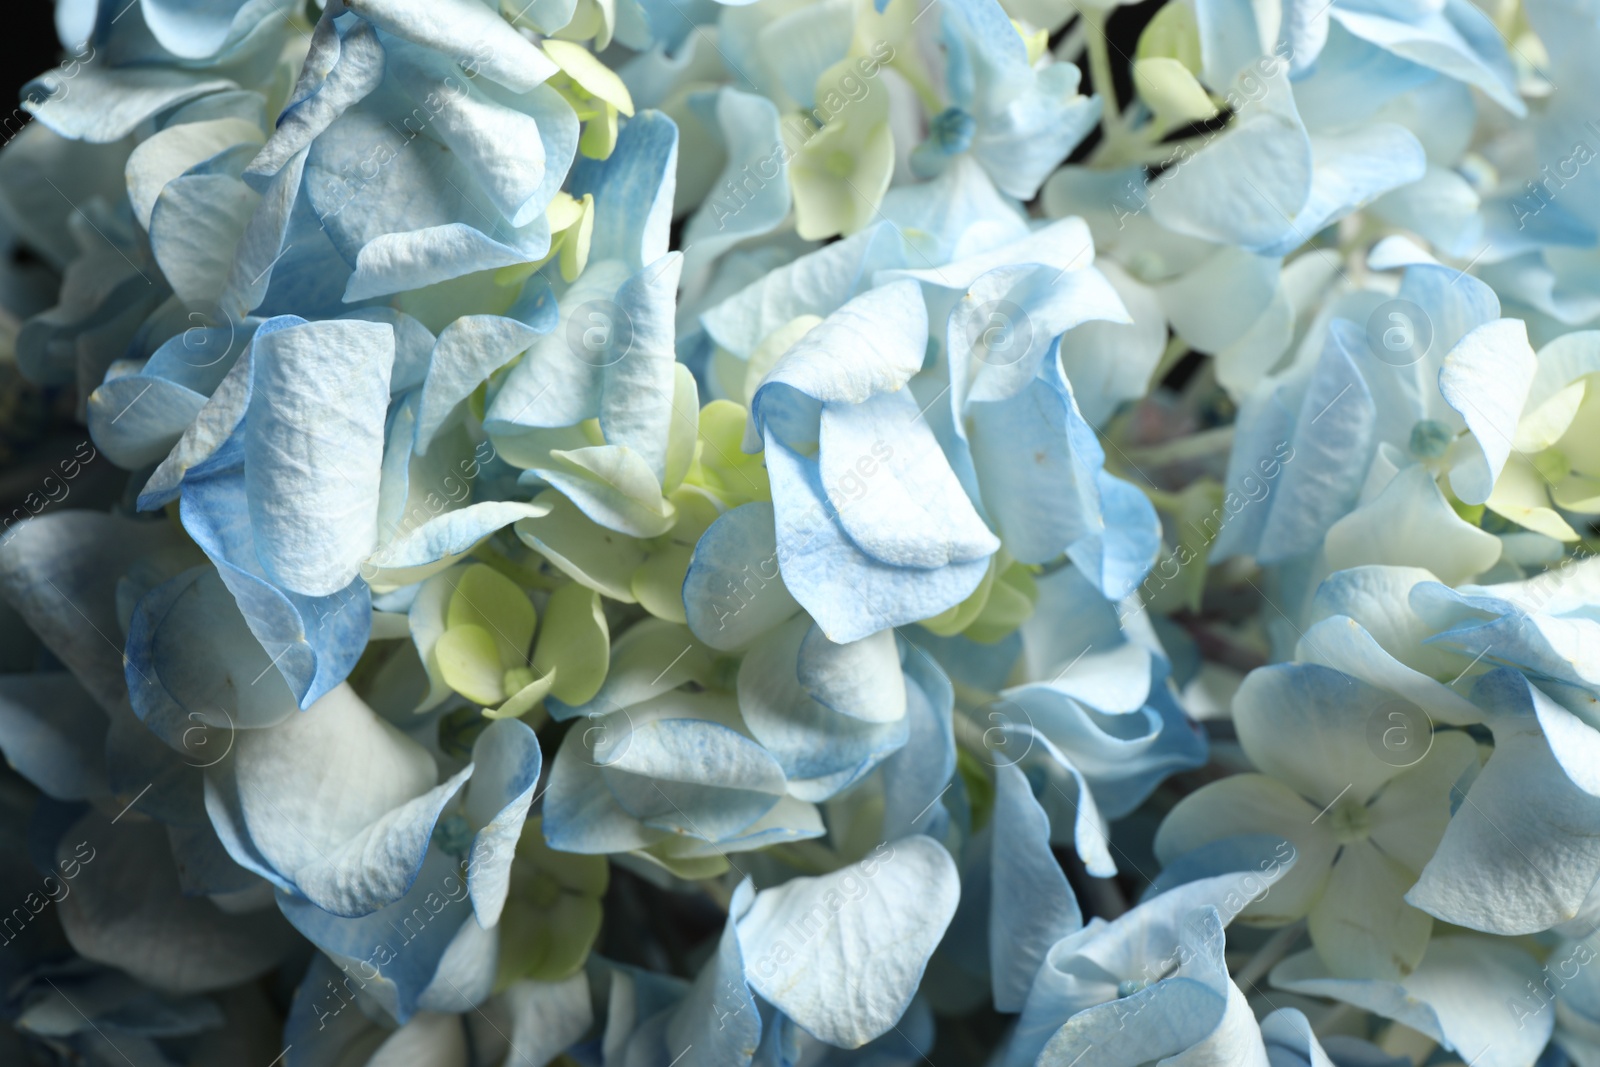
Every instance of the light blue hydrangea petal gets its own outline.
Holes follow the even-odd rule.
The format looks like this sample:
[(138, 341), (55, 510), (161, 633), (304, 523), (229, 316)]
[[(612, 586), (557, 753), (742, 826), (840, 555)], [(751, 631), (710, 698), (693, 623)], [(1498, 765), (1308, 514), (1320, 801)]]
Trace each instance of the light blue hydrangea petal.
[[(755, 991), (820, 1040), (842, 1048), (857, 1048), (887, 1032), (899, 1019), (911, 1001), (928, 960), (954, 914), (960, 889), (956, 866), (942, 846), (923, 836), (910, 836), (882, 846), (864, 860), (823, 877), (796, 877), (780, 886), (760, 892), (736, 927), (746, 962), (746, 977)], [(819, 908), (834, 919), (813, 937), (800, 942), (791, 931), (792, 925)]]
[(964, 600), (977, 587), (988, 567), (987, 557), (930, 569), (898, 567), (879, 562), (852, 543), (829, 517), (827, 500), (816, 465), (787, 448), (768, 430), (765, 454), (773, 490), (778, 537), (777, 556), (786, 586), (832, 641), (842, 643), (857, 640), (884, 628), (928, 618)]
[(641, 458), (660, 486), (664, 486), (669, 432), (676, 414), (673, 405), (676, 378), (674, 328), (675, 296), (684, 262), (683, 254), (674, 252), (654, 261), (628, 279), (616, 292), (616, 302), (630, 329), (629, 347), (604, 368), (598, 414), (601, 429), (607, 443), (627, 447)]
[(1041, 373), (1043, 361), (1054, 357), (1054, 340), (1081, 323), (1096, 320), (1125, 323), (1130, 321), (1120, 299), (1103, 274), (1091, 268), (1068, 270), (1017, 265), (991, 270), (970, 285), (950, 313), (946, 333), (946, 349), (950, 364), (953, 408), (962, 411), (970, 402), (1002, 400), (1015, 395)]
[[(855, 781), (907, 742), (909, 726), (902, 703), (902, 714), (893, 720), (852, 718), (817, 702), (801, 684), (797, 672), (797, 659), (815, 625), (802, 615), (763, 636), (746, 655), (738, 673), (739, 706), (750, 732), (778, 761), (791, 782), (790, 793), (808, 801), (822, 800)], [(892, 669), (899, 675), (899, 659), (896, 655)]]
[(268, 579), (259, 561), (254, 529), (249, 521), (246, 478), (234, 471), (186, 482), (180, 511), (185, 529), (215, 565), (254, 634), (305, 709), (343, 680), (366, 645), (371, 625), (370, 592), (359, 578), (325, 596), (311, 597), (282, 589)]
[(754, 898), (754, 884), (746, 877), (734, 891), (728, 910), (728, 918), (713, 956), (707, 961), (678, 1005), (672, 1011), (665, 1034), (668, 1049), (678, 1049), (685, 1064), (702, 1067), (747, 1063), (761, 1039), (763, 1027), (760, 1011), (744, 979), (747, 965), (739, 933), (739, 920), (747, 913)]
[(1500, 668), (1485, 676), (1474, 689), (1474, 701), (1490, 709), (1495, 750), (1468, 790), (1465, 803), (1456, 811), (1434, 856), (1406, 898), (1419, 908), (1458, 925), (1504, 934), (1530, 933), (1574, 917), (1600, 871), (1600, 852), (1591, 844), (1600, 816), (1600, 799), (1583, 792), (1562, 770), (1540, 725), (1539, 707), (1550, 699), (1510, 669)]
[(1070, 387), (1051, 360), (1043, 376), (1009, 401), (974, 405), (969, 416), (973, 457), (986, 507), (1011, 555), (1024, 562), (1047, 562), (1065, 552), (1108, 598), (1121, 599), (1144, 579), (1159, 547), (1159, 520), (1145, 495), (1103, 471), (1105, 456), (1091, 427), (1083, 420)]
[(64, 137), (96, 143), (111, 143), (126, 137), (150, 115), (206, 94), (236, 88), (233, 82), (224, 77), (163, 67), (114, 67), (98, 64), (74, 67), (73, 76), (60, 67), (31, 80), (22, 90), (23, 106), (42, 123)]
[(1135, 279), (1114, 262), (1101, 259), (1096, 268), (1112, 286), (1131, 320), (1127, 325), (1109, 318), (1086, 321), (1062, 336), (1058, 352), (1067, 381), (1075, 383), (1075, 395), (1084, 416), (1092, 425), (1103, 426), (1122, 402), (1142, 397), (1166, 344), (1164, 314), (1153, 290)]
[(1300, 77), (1314, 68), (1329, 34), (1328, 5), (1319, 4), (1313, 0), (1289, 0), (1284, 6), (1281, 38), (1289, 47), (1288, 59), (1291, 77)]
[(1002, 192), (1023, 201), (1034, 199), (1047, 176), (1078, 146), (1101, 118), (1102, 104), (1098, 97), (1085, 97), (1078, 93), (1080, 75), (1074, 64), (1057, 61), (1036, 72), (1032, 86), (1002, 109), (982, 116), (971, 149)]
[(1300, 213), (1310, 195), (1313, 179), (1313, 148), (1296, 109), (1286, 73), (1281, 67), (1258, 78), (1249, 74), (1257, 86), (1232, 127), (1183, 163), (1152, 183), (1149, 193), (1151, 217), (1173, 231), (1222, 243), (1256, 248), (1271, 245), (1293, 229), (1290, 221)]
[(1405, 699), (1423, 710), (1435, 721), (1458, 725), (1480, 721), (1483, 714), (1464, 697), (1441, 682), (1396, 659), (1357, 620), (1335, 614), (1308, 627), (1296, 652), (1297, 658), (1329, 667)]
[(1279, 287), (1281, 261), (1274, 257), (1258, 255), (1242, 248), (1224, 247), (1181, 277), (1154, 288), (1162, 309), (1174, 329), (1186, 342), (1203, 351), (1221, 352), (1242, 337), (1250, 324), (1268, 309)]
[(1422, 179), (1427, 165), (1422, 146), (1409, 130), (1394, 123), (1375, 123), (1351, 132), (1310, 136), (1313, 171), (1308, 197), (1297, 213), (1287, 234), (1267, 247), (1258, 250), (1270, 255), (1287, 255), (1319, 231), (1386, 192)]
[(142, 597), (130, 625), (126, 649), (130, 699), (142, 723), (171, 746), (183, 752), (194, 767), (211, 762), (212, 748), (220, 759), (237, 729), (268, 728), (301, 711), (296, 695), (249, 628), (217, 571), (203, 566), (185, 572)]
[(1224, 957), (1223, 921), (1214, 907), (1192, 911), (1182, 926), (1176, 954), (1180, 962), (1174, 975), (1117, 1002), (1095, 1006), (1069, 1020), (1044, 1048), (1038, 1061), (1041, 1067), (1064, 1067), (1076, 1058), (1086, 1064), (1136, 1063), (1160, 1059), (1206, 1067), (1221, 1067), (1225, 1064), (1268, 1067), (1262, 1036), (1243, 994), (1228, 976)]
[(533, 43), (519, 33), (496, 11), (479, 0), (358, 0), (346, 6), (382, 30), (448, 56), (514, 92), (524, 92), (535, 88), (556, 73), (557, 67)]
[(232, 174), (189, 174), (170, 181), (158, 196), (151, 218), (150, 240), (155, 259), (177, 295), (188, 304), (205, 307), (216, 303), (223, 294), (234, 251), (261, 197)]
[(685, 272), (692, 283), (701, 279), (714, 259), (742, 240), (770, 232), (789, 214), (792, 199), (788, 177), (789, 152), (785, 151), (778, 110), (767, 98), (726, 86), (691, 99), (708, 127), (719, 133), (727, 152), (727, 161), (702, 206), (692, 215), (684, 228), (682, 242), (686, 255)]
[(126, 168), (128, 195), (137, 219), (148, 231), (159, 194), (166, 185), (195, 166), (243, 143), (260, 144), (263, 136), (259, 128), (248, 122), (233, 117), (169, 126), (140, 143), (130, 156)]
[(904, 280), (873, 288), (850, 300), (794, 344), (770, 371), (753, 399), (744, 448), (748, 452), (758, 451), (762, 433), (776, 431), (785, 444), (808, 451), (815, 442), (821, 404), (859, 405), (876, 395), (898, 392), (922, 367), (928, 335), (927, 311), (917, 284)]
[(942, 800), (957, 766), (953, 724), (954, 692), (948, 677), (915, 646), (908, 650), (904, 667), (908, 735), (905, 745), (885, 760), (883, 773), (884, 797), (883, 836), (892, 839), (919, 832), (941, 840), (950, 815)]
[(563, 851), (585, 854), (617, 853), (648, 847), (669, 836), (663, 831), (646, 827), (625, 810), (613, 794), (594, 758), (594, 744), (628, 727), (624, 712), (592, 717), (591, 725), (569, 728), (556, 755), (543, 796), (544, 836), (551, 847)]
[(363, 578), (393, 580), (404, 577), (416, 582), (430, 576), (437, 568), (450, 565), (497, 531), (525, 519), (542, 517), (548, 513), (543, 505), (514, 501), (482, 501), (432, 517), (383, 545), (363, 563)]
[(1403, 769), (1374, 756), (1366, 733), (1367, 717), (1356, 710), (1381, 707), (1386, 698), (1384, 692), (1337, 671), (1312, 664), (1277, 664), (1250, 673), (1235, 697), (1235, 719), (1240, 741), (1255, 768), (1293, 786), (1316, 804), (1327, 805), (1343, 794), (1364, 803)]
[(594, 195), (595, 217), (590, 249), (591, 261), (619, 260), (635, 272), (667, 255), (678, 159), (679, 132), (675, 123), (660, 111), (643, 110), (629, 120), (619, 133), (611, 156), (603, 162), (580, 157), (572, 171), (570, 185), (573, 196)]
[(465, 315), (453, 321), (441, 331), (433, 349), (422, 391), (416, 426), (415, 450), (424, 455), (432, 441), (466, 397), (494, 372), (533, 344), (540, 332), (512, 318), (494, 315)]
[[(513, 228), (523, 227), (543, 213), (550, 198), (546, 170), (569, 162), (563, 158), (548, 158), (540, 123), (544, 110), (560, 111), (546, 88), (529, 91), (526, 96), (508, 94), (459, 76), (454, 62), (437, 52), (402, 41), (389, 43), (384, 74), (412, 100), (429, 102), (426, 126), (429, 136), (447, 148), (482, 192), (482, 203), (505, 218)], [(406, 133), (413, 134), (411, 126), (405, 124)]]
[(305, 1010), (318, 1021), (317, 1034), (330, 1024), (343, 1027), (364, 1016), (353, 997), (371, 998), (400, 1020), (410, 1019), (450, 945), (464, 923), (473, 922), (466, 887), (453, 857), (439, 849), (430, 850), (406, 896), (360, 918), (341, 918), (299, 898), (280, 892), (277, 897), (278, 907), (299, 932), (338, 964), (333, 989), (303, 987), (296, 997), (297, 1010), (306, 996)]
[[(614, 297), (630, 277), (625, 266), (617, 260), (590, 264), (576, 282), (559, 297), (560, 319), (554, 329), (537, 339), (489, 401), (484, 422), (490, 434), (508, 432), (517, 427), (567, 427), (598, 415), (605, 368), (601, 364), (615, 355), (614, 345), (631, 340), (631, 333), (618, 337)], [(582, 343), (585, 331), (595, 331), (594, 357)], [(577, 333), (581, 343), (576, 349), (569, 337)]]
[[(857, 404), (824, 403), (820, 417), (818, 474), (825, 489), (830, 512), (855, 546), (878, 562), (898, 567), (931, 569), (987, 558), (1001, 546), (976, 512), (908, 390), (877, 394)], [(865, 493), (849, 492), (852, 473), (869, 481)]]
[(1254, 6), (1242, 0), (1199, 0), (1194, 7), (1202, 62), (1201, 78), (1216, 93), (1225, 93), (1241, 69), (1266, 52)]
[(257, 336), (254, 351), (254, 385), (245, 432), (246, 485), (257, 553), (264, 571), (290, 591), (313, 597), (336, 593), (356, 577), (361, 560), (374, 548), (384, 422), (394, 350), (394, 331), (384, 324), (348, 321), (311, 323)]
[(1279, 1008), (1261, 1020), (1261, 1030), (1271, 1067), (1336, 1067), (1312, 1031), (1311, 1024), (1303, 1012), (1295, 1008)]
[(512, 1026), (508, 1040), (515, 1054), (525, 1056), (530, 1063), (548, 1062), (578, 1042), (592, 1025), (594, 1010), (587, 976), (580, 973), (561, 981), (549, 982), (526, 980), (514, 983), (501, 994), (500, 1001), (511, 1014)]
[(532, 729), (519, 719), (502, 719), (489, 723), (473, 744), (474, 771), (465, 791), (462, 814), (476, 831), (469, 854), (467, 881), (474, 914), (484, 929), (497, 924), (509, 889), (512, 858), (540, 776), (543, 757)]
[[(938, 178), (928, 182), (890, 188), (880, 208), (883, 217), (894, 224), (912, 248), (906, 262), (913, 266), (950, 262), (1025, 237), (1030, 231), (1026, 218), (1013, 201), (999, 192), (989, 174), (973, 159), (965, 155), (956, 158)], [(1075, 258), (1072, 250), (1062, 250), (1070, 258)]]
[[(427, 124), (419, 135), (408, 124), (402, 129), (385, 120), (378, 107), (406, 109), (410, 99), (396, 93), (371, 97), (348, 110), (313, 142), (307, 162), (305, 188), (312, 207), (343, 258), (355, 268), (343, 297), (347, 302), (417, 288), (482, 270), (538, 260), (548, 251), (550, 232), (542, 210), (520, 228), (486, 202), (488, 196), (466, 158), (433, 139)], [(528, 201), (543, 206), (555, 192), (577, 145), (578, 122), (570, 106), (551, 88), (539, 86), (518, 97), (497, 96), (482, 106), (531, 118), (542, 148), (542, 178), (524, 172), (522, 186), (532, 190)], [(430, 151), (410, 151), (419, 137)], [(482, 146), (475, 138), (463, 143)]]
[[(436, 786), (438, 772), (428, 752), (377, 716), (347, 685), (340, 685), (308, 710), (268, 729), (240, 732), (231, 759), (211, 773), (219, 778), (217, 791), (208, 790), (208, 807), (215, 822), (231, 823), (234, 834), (248, 834), (256, 855), (234, 853), (244, 866), (264, 860), (311, 903), (332, 916), (367, 915), (405, 896), (417, 879), (437, 818), (473, 770), (469, 767)], [(346, 752), (364, 752), (359, 775), (340, 771)]]
[(708, 334), (720, 346), (742, 359), (749, 359), (764, 337), (801, 315), (816, 315), (825, 318), (871, 285), (875, 272), (900, 265), (904, 260), (903, 241), (894, 225), (880, 222), (765, 273), (702, 314), (701, 321)]
[(152, 0), (141, 5), (141, 14), (145, 24), (164, 49), (183, 59), (201, 59), (216, 54), (228, 39), (245, 6), (242, 0)]
[[(1187, 938), (1191, 952), (1179, 953), (1189, 919), (1199, 909), (1214, 911), (1217, 925), (1212, 949), (1203, 954), (1220, 962), (1222, 948), (1220, 927), (1228, 924), (1246, 904), (1269, 889), (1286, 868), (1281, 864), (1274, 868), (1253, 869), (1192, 882), (1164, 892), (1110, 922), (1097, 919), (1054, 944), (1045, 958), (1001, 1062), (1007, 1067), (1032, 1065), (1059, 1028), (1068, 1020), (1097, 1006), (1122, 1007), (1120, 1018), (1127, 1023), (1132, 998), (1121, 998), (1120, 982), (1133, 982), (1144, 989), (1133, 996), (1150, 996), (1175, 959), (1195, 958), (1207, 939)], [(1215, 974), (1203, 974), (1203, 982), (1188, 981), (1202, 987), (1213, 1021), (1190, 1040), (1201, 1038), (1221, 1020), (1230, 998), (1225, 968), (1215, 967)], [(1134, 1034), (1162, 1020), (1159, 1011), (1127, 1029)], [(1120, 1016), (1108, 1010), (1114, 1022)]]
[(1271, 973), (1271, 985), (1293, 992), (1329, 997), (1398, 1021), (1485, 1067), (1512, 1067), (1533, 1062), (1549, 1040), (1554, 1013), (1542, 1013), (1532, 1025), (1514, 1029), (1506, 1022), (1517, 1017), (1506, 1007), (1517, 1003), (1529, 981), (1538, 982), (1541, 973), (1535, 960), (1511, 944), (1473, 936), (1452, 935), (1435, 939), (1419, 967), (1398, 983), (1336, 979), (1330, 976), (1314, 951), (1303, 952), (1278, 964)]
[(1327, 529), (1355, 503), (1372, 445), (1374, 410), (1373, 396), (1339, 337), (1331, 335), (1302, 400), (1291, 443), (1293, 462), (1286, 465), (1286, 477), (1279, 487), (1262, 533), (1258, 558), (1273, 562), (1320, 546)]
[(1335, 8), (1329, 13), (1345, 30), (1395, 55), (1437, 71), (1479, 89), (1514, 116), (1525, 116), (1526, 108), (1515, 89), (1511, 63), (1503, 47), (1503, 40), (1486, 17), (1466, 4), (1451, 3), (1442, 11), (1412, 22), (1393, 19), (1355, 9)]
[(278, 175), (348, 108), (374, 91), (381, 84), (385, 61), (385, 53), (372, 24), (359, 20), (341, 20), (320, 18), (313, 32), (305, 62), (289, 102), (283, 108), (271, 137), (244, 173), (259, 191), (267, 178)]
[(88, 406), (90, 435), (96, 446), (119, 466), (135, 469), (157, 462), (167, 455), (205, 405), (207, 397), (180, 384), (160, 378), (136, 373), (110, 380), (90, 395)]
[(1439, 388), (1447, 402), (1459, 412), (1472, 434), (1475, 452), (1451, 469), (1450, 486), (1465, 503), (1476, 504), (1487, 500), (1512, 450), (1512, 439), (1538, 363), (1527, 341), (1525, 324), (1516, 319), (1499, 319), (1472, 330), (1451, 348), (1440, 371)]
[(1011, 763), (997, 769), (990, 893), (992, 902), (989, 920), (990, 970), (995, 1009), (1002, 1012), (1021, 1012), (1034, 978), (1050, 946), (1082, 926), (1082, 917), (1074, 894), (1058, 861), (1050, 850), (1050, 823), (1021, 770)]
[(653, 718), (647, 721), (635, 721), (595, 743), (595, 758), (605, 782), (623, 808), (648, 827), (677, 834), (691, 834), (715, 841), (743, 830), (769, 811), (786, 789), (786, 780), (778, 762), (762, 746), (719, 722), (689, 718)]
[(952, 96), (960, 103), (970, 105), (978, 99), (992, 98), (1001, 102), (1012, 100), (1026, 90), (1029, 80), (1026, 47), (1014, 31), (1008, 34), (1009, 20), (1001, 5), (983, 0), (957, 0), (946, 6), (946, 42), (954, 44), (951, 62), (954, 69), (947, 74)]
[(779, 570), (773, 508), (769, 503), (753, 502), (733, 509), (718, 518), (696, 543), (682, 590), (688, 624), (695, 637), (718, 650), (742, 648), (801, 609), (786, 586)]
[[(1064, 670), (1071, 664), (1084, 660), (1097, 648), (1103, 653), (1114, 652), (1126, 642), (1117, 605), (1101, 596), (1092, 580), (1075, 567), (1070, 566), (1040, 574), (1035, 580), (1039, 595), (1033, 615), (1021, 625), (1028, 678), (1049, 677), (1060, 683), (1073, 679), (1076, 672)], [(1108, 710), (1132, 710), (1141, 705), (1149, 685), (1147, 677), (1116, 687), (1111, 692), (1127, 692), (1127, 699), (1106, 702), (1081, 694), (1092, 706)]]
[(1099, 804), (1113, 818), (1131, 813), (1168, 774), (1202, 764), (1206, 755), (1204, 741), (1184, 717), (1176, 702), (1162, 691), (1151, 691), (1150, 705), (1133, 714), (1106, 714), (1084, 706), (1052, 685), (1034, 683), (1005, 690), (998, 705), (1002, 715), (1030, 728), (1043, 744), (1041, 752), (1067, 764), (1091, 786)]
[(818, 703), (847, 716), (869, 722), (890, 722), (900, 719), (906, 712), (908, 693), (901, 671), (901, 652), (894, 633), (886, 632), (844, 645), (832, 643), (814, 624), (805, 634), (797, 650), (796, 674), (799, 685)]

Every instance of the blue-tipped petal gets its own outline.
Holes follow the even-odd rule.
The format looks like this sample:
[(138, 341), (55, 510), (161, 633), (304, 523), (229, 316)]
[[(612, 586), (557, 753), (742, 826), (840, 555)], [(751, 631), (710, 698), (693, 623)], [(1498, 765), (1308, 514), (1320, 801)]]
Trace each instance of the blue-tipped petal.
[[(842, 1048), (857, 1048), (888, 1031), (905, 1011), (921, 979), (926, 963), (954, 914), (959, 892), (956, 866), (942, 846), (923, 836), (911, 836), (883, 846), (860, 862), (819, 878), (800, 877), (757, 894), (747, 914), (737, 922), (738, 937), (746, 962), (746, 977), (755, 991), (820, 1040)], [(812, 938), (801, 940), (792, 933), (795, 923), (818, 910), (833, 918)]]

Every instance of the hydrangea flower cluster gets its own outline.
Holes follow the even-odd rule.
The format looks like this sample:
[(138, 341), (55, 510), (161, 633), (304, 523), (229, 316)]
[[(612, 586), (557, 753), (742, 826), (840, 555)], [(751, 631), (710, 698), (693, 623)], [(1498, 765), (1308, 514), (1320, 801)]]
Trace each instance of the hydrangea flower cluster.
[(1587, 0), (165, 0), (56, 0), (64, 62), (30, 82), (0, 154), (0, 382), (11, 509), (0, 533), (0, 1018), (4, 1063), (230, 1067), (955, 1067), (1600, 1067), (1600, 420), (1600, 5)]

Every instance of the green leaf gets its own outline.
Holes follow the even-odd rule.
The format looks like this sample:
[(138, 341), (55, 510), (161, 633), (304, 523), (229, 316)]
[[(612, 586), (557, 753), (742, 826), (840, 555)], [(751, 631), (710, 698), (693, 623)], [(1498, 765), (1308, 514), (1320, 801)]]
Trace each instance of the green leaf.
[(473, 564), (456, 579), (447, 611), (446, 624), (449, 628), (468, 625), (480, 627), (494, 637), (499, 663), (502, 670), (526, 665), (528, 652), (537, 623), (536, 610), (524, 591), (512, 580), (486, 564)]
[(489, 706), (498, 704), (506, 698), (503, 686), (504, 668), (500, 661), (496, 637), (479, 625), (463, 624), (451, 626), (441, 634), (435, 646), (434, 652), (441, 676), (450, 688), (480, 705)]
[(541, 674), (552, 674), (559, 668), (560, 673), (551, 687), (551, 694), (566, 704), (581, 704), (591, 699), (604, 681), (608, 670), (610, 646), (608, 626), (597, 593), (574, 582), (552, 593), (546, 607), (545, 623), (534, 655), (533, 666)]

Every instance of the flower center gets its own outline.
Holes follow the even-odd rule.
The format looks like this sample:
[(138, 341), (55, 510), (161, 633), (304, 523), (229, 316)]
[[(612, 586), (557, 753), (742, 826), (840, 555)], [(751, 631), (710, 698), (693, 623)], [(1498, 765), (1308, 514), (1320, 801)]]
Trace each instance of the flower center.
[(1358, 842), (1367, 839), (1371, 830), (1371, 819), (1369, 811), (1365, 805), (1355, 800), (1346, 798), (1338, 802), (1329, 814), (1329, 822), (1330, 830), (1336, 842), (1342, 845)]
[(442, 818), (436, 823), (432, 837), (433, 841), (443, 851), (457, 858), (464, 856), (470, 847), (473, 835), (472, 827), (462, 814), (452, 814)]
[(959, 107), (951, 107), (934, 117), (930, 123), (930, 138), (946, 155), (955, 155), (965, 151), (970, 145), (976, 130), (975, 118)]
[(1454, 436), (1449, 427), (1435, 419), (1421, 419), (1413, 425), (1409, 440), (1409, 450), (1415, 456), (1422, 459), (1434, 459), (1444, 456)]

